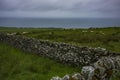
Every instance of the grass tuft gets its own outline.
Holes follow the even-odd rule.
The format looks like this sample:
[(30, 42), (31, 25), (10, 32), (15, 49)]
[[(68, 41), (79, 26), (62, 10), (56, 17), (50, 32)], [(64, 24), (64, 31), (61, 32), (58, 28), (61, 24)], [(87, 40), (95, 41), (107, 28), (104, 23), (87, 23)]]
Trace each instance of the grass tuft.
[(57, 75), (62, 77), (66, 74), (71, 74), (75, 72), (80, 72), (81, 68), (68, 66), (68, 65), (58, 63), (54, 61), (47, 58), (43, 57), (28, 53), (20, 51), (20, 50), (13, 48), (13, 47), (3, 43), (0, 43), (0, 79), (3, 80), (29, 80), (27, 79), (32, 80), (50, 80), (51, 77), (56, 76), (57, 76)]

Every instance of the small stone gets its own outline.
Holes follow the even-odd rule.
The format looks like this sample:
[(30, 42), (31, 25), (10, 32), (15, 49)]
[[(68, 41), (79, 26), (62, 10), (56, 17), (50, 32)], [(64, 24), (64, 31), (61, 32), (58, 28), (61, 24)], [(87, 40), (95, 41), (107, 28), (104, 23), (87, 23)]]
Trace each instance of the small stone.
[(54, 77), (50, 80), (63, 80), (61, 78), (57, 76), (58, 77)]
[(62, 79), (63, 80), (69, 80), (70, 76), (69, 75), (65, 75)]
[(94, 74), (94, 69), (95, 71), (94, 67), (90, 66), (86, 66), (82, 68), (82, 72), (80, 73), (86, 78), (84, 79), (91, 80)]
[(85, 80), (83, 76), (79, 73), (76, 73), (72, 76), (73, 80)]

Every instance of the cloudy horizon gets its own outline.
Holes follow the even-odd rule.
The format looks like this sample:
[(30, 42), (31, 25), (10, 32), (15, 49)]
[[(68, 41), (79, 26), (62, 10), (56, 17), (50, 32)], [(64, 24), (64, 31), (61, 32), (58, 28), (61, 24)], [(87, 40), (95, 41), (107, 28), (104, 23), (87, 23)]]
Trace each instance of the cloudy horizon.
[(54, 18), (85, 18), (116, 18), (120, 18), (119, 13), (120, 15), (120, 0), (89, 0), (43, 0), (45, 1), (41, 0), (0, 0), (0, 17), (37, 17)]

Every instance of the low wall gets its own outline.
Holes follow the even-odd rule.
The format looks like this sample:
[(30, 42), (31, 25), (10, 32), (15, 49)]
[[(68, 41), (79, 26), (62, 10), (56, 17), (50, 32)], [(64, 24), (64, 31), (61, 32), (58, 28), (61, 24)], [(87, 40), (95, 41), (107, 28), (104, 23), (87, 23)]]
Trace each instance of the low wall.
[(2, 34), (1, 32), (0, 37), (0, 41), (5, 42), (14, 46), (15, 47), (20, 49), (26, 51), (34, 53), (47, 57), (54, 59), (63, 63), (67, 63), (67, 64), (79, 66), (84, 65), (88, 65), (95, 62), (99, 59), (104, 56), (115, 56), (115, 53), (109, 52), (108, 50), (101, 48), (92, 48), (84, 47), (76, 46), (68, 44), (63, 43), (51, 42), (47, 41), (39, 40), (32, 38), (25, 37), (18, 35), (12, 35)]
[[(38, 54), (46, 57), (51, 58), (60, 62), (72, 65), (80, 66), (84, 66), (81, 73), (77, 73), (72, 75), (67, 75), (62, 78), (58, 77), (54, 77), (50, 80), (109, 80), (114, 73), (119, 70), (120, 70), (120, 54), (114, 53), (107, 50), (103, 48), (92, 48), (76, 46), (68, 44), (63, 43), (51, 42), (42, 40), (38, 40), (33, 38), (29, 38), (18, 35), (16, 35), (4, 34), (0, 33), (0, 41), (3, 42), (7, 43), (14, 46), (15, 47), (21, 49), (21, 50), (30, 52)], [(89, 64), (91, 66), (88, 66)], [(85, 66), (86, 64), (87, 66)]]
[(118, 57), (104, 57), (100, 59), (92, 65), (90, 66), (84, 66), (82, 69), (81, 73), (76, 73), (72, 75), (66, 75), (62, 78), (58, 77), (54, 77), (50, 80), (110, 80), (113, 75), (117, 75), (117, 74), (120, 70), (120, 56), (116, 56)]

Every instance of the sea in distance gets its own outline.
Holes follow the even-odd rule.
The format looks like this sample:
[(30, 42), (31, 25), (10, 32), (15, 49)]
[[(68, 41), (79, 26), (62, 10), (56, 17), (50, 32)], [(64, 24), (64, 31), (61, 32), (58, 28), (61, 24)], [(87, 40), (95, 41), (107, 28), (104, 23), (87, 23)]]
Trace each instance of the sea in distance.
[(96, 27), (94, 28), (101, 27), (120, 27), (120, 18), (0, 18), (0, 26), (11, 27), (20, 27), (31, 28), (29, 27), (38, 28), (85, 28)]

